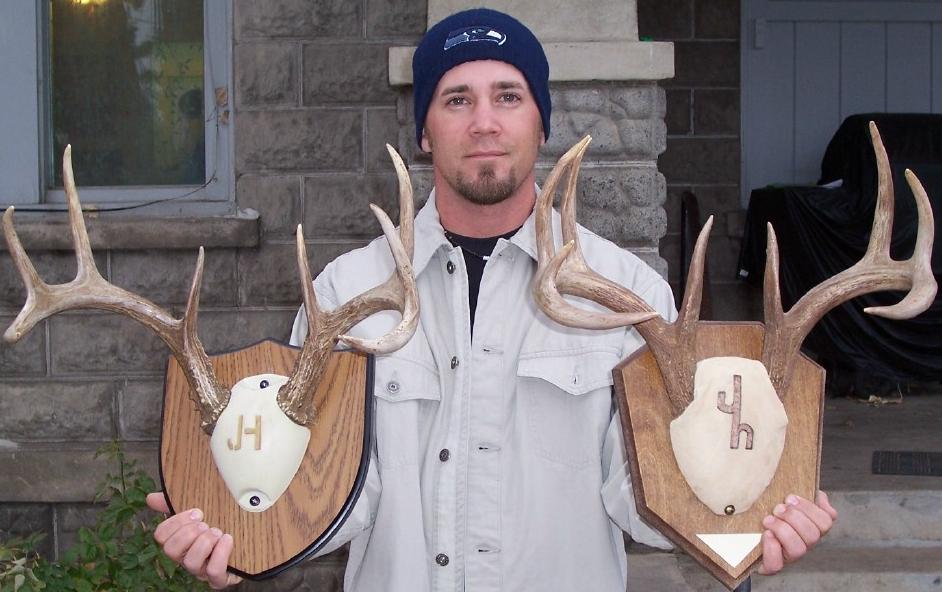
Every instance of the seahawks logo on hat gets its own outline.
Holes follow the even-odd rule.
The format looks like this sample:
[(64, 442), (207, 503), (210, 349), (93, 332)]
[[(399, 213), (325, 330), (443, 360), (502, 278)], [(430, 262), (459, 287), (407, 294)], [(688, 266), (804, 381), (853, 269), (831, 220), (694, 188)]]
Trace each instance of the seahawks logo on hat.
[(458, 45), (468, 42), (478, 42), (483, 41), (496, 43), (501, 46), (507, 39), (507, 35), (489, 27), (483, 26), (473, 26), (453, 31), (448, 34), (443, 49), (446, 51)]

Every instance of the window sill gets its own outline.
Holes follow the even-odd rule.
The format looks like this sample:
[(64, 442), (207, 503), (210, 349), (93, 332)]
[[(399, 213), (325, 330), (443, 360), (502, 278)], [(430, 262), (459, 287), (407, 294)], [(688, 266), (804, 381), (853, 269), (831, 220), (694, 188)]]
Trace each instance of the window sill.
[[(159, 216), (123, 215), (85, 212), (85, 220), (92, 248), (96, 250), (171, 249), (224, 248), (257, 247), (260, 241), (260, 218), (257, 211), (249, 209), (226, 215), (200, 216)], [(19, 213), (15, 215), (15, 229), (25, 249), (30, 250), (69, 250), (73, 248), (67, 212), (45, 213)], [(5, 238), (0, 244), (0, 250), (8, 250)]]

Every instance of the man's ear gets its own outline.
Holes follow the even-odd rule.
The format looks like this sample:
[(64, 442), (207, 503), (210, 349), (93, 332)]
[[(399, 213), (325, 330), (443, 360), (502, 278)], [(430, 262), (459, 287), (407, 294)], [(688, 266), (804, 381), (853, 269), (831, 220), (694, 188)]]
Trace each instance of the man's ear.
[(427, 153), (432, 153), (432, 148), (431, 143), (428, 137), (426, 128), (423, 127), (422, 134), (421, 142), (420, 146), (423, 151)]

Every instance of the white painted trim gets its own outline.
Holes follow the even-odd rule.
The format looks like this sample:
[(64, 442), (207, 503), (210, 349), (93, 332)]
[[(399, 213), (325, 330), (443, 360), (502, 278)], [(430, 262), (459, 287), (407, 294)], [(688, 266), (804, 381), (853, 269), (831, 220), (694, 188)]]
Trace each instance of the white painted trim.
[[(544, 47), (550, 67), (550, 81), (632, 80), (641, 81), (663, 80), (674, 76), (674, 46), (671, 42), (607, 41), (603, 42), (581, 42), (545, 43)], [(411, 62), (415, 47), (390, 47), (388, 69), (389, 81), (392, 86), (408, 86), (412, 84), (412, 69)]]

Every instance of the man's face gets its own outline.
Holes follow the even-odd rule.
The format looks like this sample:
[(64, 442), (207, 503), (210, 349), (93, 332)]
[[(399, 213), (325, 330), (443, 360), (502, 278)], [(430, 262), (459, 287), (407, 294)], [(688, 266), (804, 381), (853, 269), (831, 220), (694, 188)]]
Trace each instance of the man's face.
[(533, 171), (539, 147), (543, 142), (542, 124), (539, 110), (523, 74), (512, 65), (500, 61), (484, 60), (463, 63), (446, 72), (437, 85), (428, 110), (422, 142), (422, 149), (432, 153), (437, 182), (444, 181), (452, 191), (471, 202), (484, 205), (498, 203), (510, 197), (524, 182), (533, 183)]

